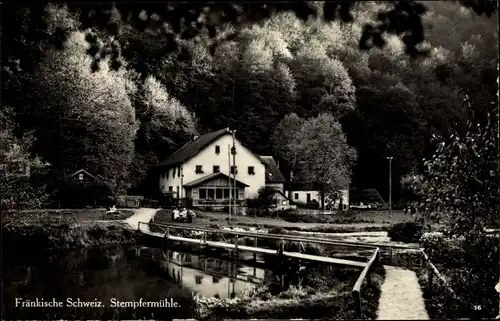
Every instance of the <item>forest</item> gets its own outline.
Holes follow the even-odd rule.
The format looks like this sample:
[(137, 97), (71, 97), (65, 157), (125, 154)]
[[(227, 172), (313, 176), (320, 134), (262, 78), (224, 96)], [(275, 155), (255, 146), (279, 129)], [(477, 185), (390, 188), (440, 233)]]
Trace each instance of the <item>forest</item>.
[[(348, 186), (353, 190), (376, 188), (385, 199), (388, 194), (388, 156), (392, 157), (393, 201), (402, 202), (410, 198), (404, 183), (426, 171), (425, 160), (431, 158), (439, 146), (434, 138), (466, 133), (472, 124), (485, 124), (497, 107), (498, 78), (498, 17), (495, 8), (478, 9), (457, 1), (401, 1), (400, 8), (389, 2), (354, 2), (339, 9), (341, 19), (330, 18), (331, 2), (307, 2), (307, 7), (318, 14), (301, 15), (281, 7), (258, 14), (247, 14), (256, 8), (247, 8), (237, 15), (218, 15), (223, 9), (198, 8), (208, 17), (201, 27), (191, 16), (200, 17), (194, 8), (165, 9), (171, 5), (146, 4), (139, 6), (76, 5), (70, 3), (2, 4), (2, 21), (8, 28), (2, 28), (2, 128), (1, 161), (4, 174), (8, 165), (17, 162), (29, 163), (31, 174), (28, 178), (2, 179), (3, 200), (29, 207), (43, 206), (62, 189), (62, 177), (81, 168), (102, 176), (110, 193), (153, 195), (158, 189), (153, 166), (197, 135), (227, 127), (237, 130), (238, 138), (259, 155), (274, 155), (287, 178), (297, 162), (291, 155), (297, 152), (311, 164), (330, 138), (338, 136), (343, 155), (341, 174), (331, 174), (339, 185)], [(175, 12), (184, 9), (183, 23), (198, 26), (198, 31), (180, 26)], [(294, 147), (312, 146), (307, 153)], [(306, 123), (297, 130), (291, 123)], [(338, 147), (324, 152), (336, 155)]]

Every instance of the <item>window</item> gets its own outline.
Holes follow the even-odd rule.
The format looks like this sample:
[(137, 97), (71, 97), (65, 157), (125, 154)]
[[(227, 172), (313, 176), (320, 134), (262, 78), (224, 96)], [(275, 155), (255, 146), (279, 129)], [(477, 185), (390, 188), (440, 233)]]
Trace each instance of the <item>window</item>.
[(219, 173), (220, 171), (220, 166), (213, 166), (213, 173)]
[(198, 174), (199, 174), (203, 173), (202, 166), (203, 165), (196, 165), (196, 171), (194, 171)]
[(294, 194), (294, 199), (297, 200), (299, 199), (299, 194), (297, 193)]
[(179, 186), (177, 186), (176, 189), (176, 195), (178, 199), (180, 197), (179, 192)]
[(173, 190), (173, 186), (169, 186), (169, 191), (172, 192)]
[(167, 170), (165, 174), (166, 179), (170, 178), (169, 177), (169, 170)]
[(199, 191), (199, 198), (202, 199), (206, 199), (207, 197), (207, 190), (204, 188), (200, 188)]
[(231, 174), (237, 174), (238, 173), (237, 168), (237, 166), (231, 166)]
[(307, 193), (307, 202), (309, 203), (311, 200), (311, 194), (309, 193)]
[(172, 176), (174, 179), (176, 172), (176, 168), (173, 168), (173, 172)]
[(251, 175), (255, 175), (254, 167), (253, 166), (249, 166), (248, 169), (248, 174)]
[(83, 173), (80, 173), (78, 177), (80, 179), (78, 180), (83, 180)]
[(229, 197), (229, 189), (227, 188), (225, 189), (224, 190), (224, 199), (228, 199)]
[(217, 155), (220, 154), (220, 147), (221, 146), (217, 145), (215, 147), (215, 152)]
[(214, 191), (216, 192), (215, 195), (216, 197), (214, 198), (218, 199), (222, 199), (223, 197), (223, 189), (219, 188), (218, 188)]
[(214, 191), (215, 193), (214, 189), (209, 189), (207, 190), (208, 198), (210, 199), (214, 199), (215, 196), (214, 193), (215, 195)]

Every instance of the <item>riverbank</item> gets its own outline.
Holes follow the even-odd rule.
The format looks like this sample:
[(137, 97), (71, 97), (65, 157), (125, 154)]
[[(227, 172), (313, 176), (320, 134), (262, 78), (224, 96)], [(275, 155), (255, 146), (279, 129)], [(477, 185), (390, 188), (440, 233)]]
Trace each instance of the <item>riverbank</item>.
[[(355, 307), (351, 292), (360, 271), (348, 268), (329, 266), (321, 266), (309, 272), (298, 286), (292, 286), (287, 290), (273, 295), (266, 286), (248, 288), (240, 297), (229, 299), (208, 298), (200, 296), (194, 296), (195, 314), (199, 320), (212, 321), (230, 318), (253, 318), (286, 318), (292, 316), (296, 318), (324, 317), (328, 315), (328, 319), (356, 319)], [(362, 301), (363, 307), (362, 319), (375, 319), (377, 315), (378, 304), (385, 275), (383, 267), (379, 266), (374, 269), (370, 282), (363, 289)]]
[(2, 216), (2, 236), (3, 250), (7, 252), (26, 251), (38, 251), (67, 250), (114, 244), (135, 244), (135, 236), (128, 225), (123, 220), (134, 215), (134, 211), (128, 210), (122, 210), (108, 218), (104, 210), (58, 211), (45, 210), (47, 211), (32, 211), (9, 213)]

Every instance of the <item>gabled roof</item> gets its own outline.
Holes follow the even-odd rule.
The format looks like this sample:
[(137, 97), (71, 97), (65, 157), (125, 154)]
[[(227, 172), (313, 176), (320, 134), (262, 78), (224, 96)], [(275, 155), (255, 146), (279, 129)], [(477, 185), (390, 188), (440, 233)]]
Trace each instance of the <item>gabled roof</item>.
[(271, 195), (270, 193), (270, 197), (274, 196), (276, 194), (280, 194), (288, 200), (288, 197), (280, 190), (275, 190)]
[(272, 156), (260, 156), (261, 160), (264, 162), (266, 170), (266, 177), (265, 182), (268, 183), (284, 183), (287, 181), (286, 180), (283, 175), (279, 169), (277, 164), (275, 160)]
[(78, 174), (83, 173), (84, 173), (89, 176), (93, 179), (95, 179), (95, 176), (91, 174), (85, 170), (83, 169), (81, 169), (73, 173), (68, 176), (70, 178)]
[[(167, 167), (179, 164), (184, 162), (195, 156), (202, 150), (213, 142), (221, 137), (226, 134), (231, 134), (229, 127), (223, 129), (200, 136), (187, 143), (171, 155), (165, 160), (157, 165), (157, 167)], [(261, 158), (256, 155), (255, 156), (264, 163)]]
[[(229, 178), (229, 176), (221, 172), (216, 172), (218, 173), (213, 173), (203, 177), (190, 182), (182, 185), (184, 186), (182, 187), (194, 187), (199, 185), (203, 183), (214, 179), (219, 177), (223, 177), (227, 179), (231, 179), (231, 183), (233, 183), (234, 179), (233, 178)], [(248, 187), (249, 185), (246, 184), (236, 179), (236, 182), (241, 185)]]
[(203, 135), (202, 135), (187, 143), (171, 155), (165, 160), (157, 165), (157, 166), (161, 167), (175, 165), (183, 162), (191, 158), (200, 152), (200, 151), (211, 143), (225, 134), (230, 133), (229, 128), (225, 128), (218, 131), (213, 132)]

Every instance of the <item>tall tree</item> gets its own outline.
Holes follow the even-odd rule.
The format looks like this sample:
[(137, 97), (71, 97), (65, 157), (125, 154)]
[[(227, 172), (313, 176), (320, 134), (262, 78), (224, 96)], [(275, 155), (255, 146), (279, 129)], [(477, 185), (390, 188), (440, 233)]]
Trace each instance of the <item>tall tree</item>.
[(135, 115), (129, 96), (135, 91), (135, 86), (128, 78), (126, 70), (112, 71), (104, 64), (99, 72), (93, 74), (88, 66), (92, 63), (86, 52), (87, 45), (83, 33), (77, 32), (71, 35), (65, 50), (49, 52), (24, 85), (26, 96), (24, 108), (18, 112), (25, 129), (34, 129), (38, 139), (33, 147), (35, 152), (51, 164), (59, 177), (77, 169), (84, 168), (105, 178), (110, 189), (117, 192), (126, 187), (127, 169), (133, 154), (133, 142), (136, 130)]
[(352, 167), (356, 160), (356, 152), (352, 147), (347, 144), (347, 140), (342, 130), (340, 123), (330, 114), (324, 113), (312, 118), (308, 119), (303, 125), (298, 134), (302, 165), (301, 180), (305, 182), (315, 184), (319, 187), (319, 191), (321, 196), (321, 207), (324, 211), (325, 203), (325, 198), (336, 199), (341, 189), (349, 189), (350, 184)]

